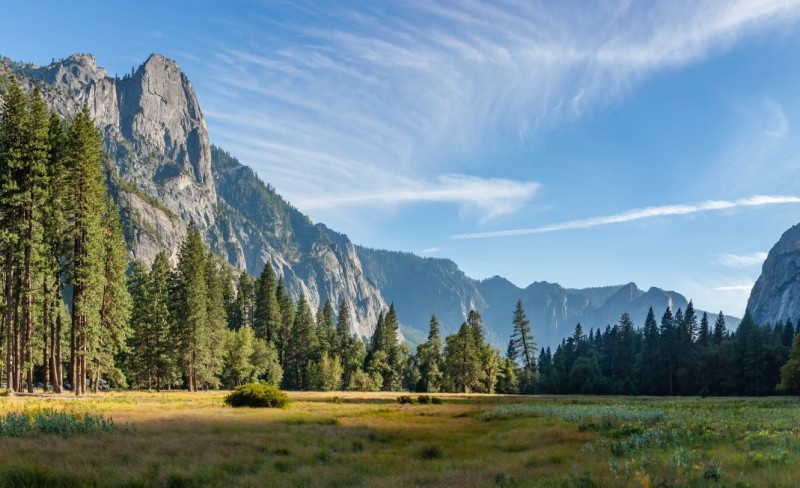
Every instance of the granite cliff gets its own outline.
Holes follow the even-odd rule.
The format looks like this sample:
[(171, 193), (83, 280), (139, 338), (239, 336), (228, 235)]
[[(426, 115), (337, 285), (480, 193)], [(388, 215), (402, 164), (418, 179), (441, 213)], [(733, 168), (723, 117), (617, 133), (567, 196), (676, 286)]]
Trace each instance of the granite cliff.
[(774, 324), (781, 320), (789, 318), (795, 323), (800, 317), (800, 223), (788, 229), (770, 251), (763, 265), (761, 274), (753, 287), (748, 302), (748, 307), (756, 323), (763, 324), (770, 323)]

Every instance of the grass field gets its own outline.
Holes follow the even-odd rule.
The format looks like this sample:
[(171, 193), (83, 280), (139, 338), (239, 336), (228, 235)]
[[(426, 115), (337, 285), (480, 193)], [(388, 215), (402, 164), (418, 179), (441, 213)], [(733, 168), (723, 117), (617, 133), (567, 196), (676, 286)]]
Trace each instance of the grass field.
[(599, 397), (540, 397), (435, 395), (444, 401), (440, 405), (399, 404), (395, 393), (291, 393), (291, 406), (280, 410), (223, 407), (223, 393), (160, 393), (131, 392), (105, 394), (80, 399), (32, 397), (0, 398), (0, 413), (46, 410), (99, 414), (114, 420), (115, 431), (80, 434), (65, 438), (56, 435), (34, 434), (0, 438), (0, 486), (343, 486), (800, 486), (800, 402), (795, 399), (670, 399)]

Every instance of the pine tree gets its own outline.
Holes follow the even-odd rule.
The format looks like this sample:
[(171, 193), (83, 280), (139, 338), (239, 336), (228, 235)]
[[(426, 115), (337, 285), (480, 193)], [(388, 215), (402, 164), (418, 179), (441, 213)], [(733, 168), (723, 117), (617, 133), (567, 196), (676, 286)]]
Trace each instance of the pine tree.
[(34, 363), (33, 352), (34, 344), (42, 335), (34, 332), (34, 308), (41, 299), (39, 286), (42, 278), (44, 244), (43, 227), (46, 203), (47, 169), (49, 150), (49, 125), (47, 107), (41, 99), (37, 88), (27, 101), (28, 116), (25, 131), (25, 143), (23, 144), (22, 165), (18, 174), (19, 200), (22, 216), (20, 239), (23, 255), (21, 296), (23, 319), (20, 332), (22, 341), (21, 356), (29, 394), (33, 392), (33, 371)]
[(233, 309), (234, 313), (232, 321), (233, 329), (238, 329), (242, 327), (253, 327), (254, 323), (255, 299), (256, 285), (251, 276), (244, 270), (239, 278), (237, 285), (237, 291)]
[(281, 321), (280, 326), (276, 332), (274, 340), (279, 355), (279, 359), (286, 375), (288, 370), (287, 356), (287, 352), (292, 331), (295, 319), (295, 306), (286, 288), (282, 275), (278, 281), (276, 289), (276, 297), (278, 301), (280, 309), (280, 317)]
[(138, 260), (133, 263), (132, 270), (128, 278), (128, 287), (132, 302), (132, 311), (129, 324), (133, 333), (129, 342), (129, 348), (131, 353), (127, 358), (127, 370), (132, 380), (132, 384), (138, 386), (147, 385), (150, 389), (153, 372), (152, 367), (153, 362), (149, 356), (153, 348), (150, 343), (151, 335), (148, 329), (150, 324), (149, 317), (149, 306), (151, 301), (149, 293), (149, 274), (144, 264)]
[[(349, 307), (347, 300), (343, 297), (340, 302), (339, 307), (339, 311), (336, 326), (336, 348), (337, 346), (340, 350), (347, 339), (351, 338), (351, 329)], [(339, 354), (342, 355), (341, 351)]]
[(68, 185), (72, 192), (68, 220), (73, 252), (69, 258), (69, 284), (72, 290), (71, 371), (73, 389), (76, 395), (85, 394), (87, 365), (91, 360), (92, 345), (97, 339), (100, 323), (99, 315), (103, 281), (103, 234), (101, 222), (105, 207), (106, 188), (101, 168), (101, 136), (94, 123), (88, 109), (85, 105), (69, 128), (66, 156), (68, 165)]
[(446, 381), (454, 392), (469, 393), (475, 390), (480, 384), (481, 365), (477, 347), (474, 341), (474, 335), (469, 325), (465, 321), (457, 333), (447, 337), (444, 356), (445, 373)]
[(635, 334), (632, 321), (629, 314), (625, 311), (620, 318), (614, 353), (612, 360), (612, 375), (615, 384), (611, 386), (615, 392), (631, 395), (636, 393), (634, 372), (632, 367), (635, 363), (636, 354), (635, 345)]
[(523, 367), (531, 373), (535, 373), (535, 362), (536, 344), (532, 335), (530, 326), (530, 322), (527, 318), (523, 306), (522, 301), (518, 299), (513, 319), (514, 331), (512, 335), (513, 347), (516, 355), (513, 359), (521, 358)]
[(697, 342), (699, 346), (703, 348), (708, 347), (711, 341), (712, 333), (711, 335), (710, 325), (707, 312), (703, 312), (703, 315), (701, 319)]
[(127, 351), (127, 341), (131, 334), (129, 323), (131, 311), (131, 299), (127, 286), (125, 273), (128, 266), (128, 252), (124, 238), (118, 208), (108, 196), (102, 223), (103, 239), (102, 243), (103, 271), (102, 295), (100, 305), (100, 327), (93, 343), (92, 360), (90, 364), (90, 371), (92, 378), (92, 391), (96, 393), (102, 376), (106, 375), (113, 385), (125, 386), (126, 382), (123, 374), (117, 365), (118, 356)]
[(722, 311), (720, 311), (715, 322), (713, 334), (713, 341), (715, 345), (720, 345), (725, 337), (726, 327), (725, 319), (724, 315)]
[(660, 394), (665, 394), (674, 395), (676, 390), (676, 382), (675, 378), (676, 364), (676, 355), (675, 351), (677, 339), (675, 323), (675, 319), (669, 307), (667, 307), (661, 318), (658, 362), (663, 375), (659, 390)]
[(440, 336), (440, 326), (437, 318), (434, 314), (430, 319), (429, 332), (427, 341), (419, 345), (417, 349), (417, 366), (420, 377), (415, 389), (421, 392), (429, 392), (434, 393), (440, 391), (442, 379), (442, 342)]
[(498, 377), (497, 385), (496, 387), (497, 393), (504, 394), (519, 394), (519, 387), (517, 375), (517, 365), (511, 358), (505, 358), (502, 362)]
[(483, 327), (482, 318), (477, 311), (471, 310), (468, 315), (467, 321), (473, 334), (475, 344), (478, 349), (478, 354), (481, 365), (480, 379), (482, 386), (482, 391), (489, 393), (494, 393), (496, 381), (500, 370), (501, 362), (500, 353), (487, 342), (486, 343)]
[(66, 161), (66, 155), (68, 140), (64, 124), (54, 112), (50, 117), (48, 125), (48, 152), (47, 176), (48, 184), (45, 199), (48, 203), (44, 208), (44, 249), (42, 286), (43, 302), (42, 319), (44, 327), (44, 384), (52, 384), (54, 393), (61, 393), (63, 384), (62, 317), (63, 302), (62, 298), (63, 284), (62, 277), (65, 272), (64, 257), (68, 255), (70, 250), (70, 237), (67, 222), (68, 204), (70, 197), (67, 182), (68, 175)]
[(288, 343), (284, 382), (287, 389), (305, 390), (309, 388), (309, 366), (311, 362), (317, 359), (316, 355), (318, 347), (314, 327), (314, 323), (311, 310), (304, 295), (301, 295), (297, 305), (297, 309)]
[(788, 348), (792, 347), (795, 335), (795, 331), (794, 327), (790, 318), (787, 318), (786, 323), (785, 321), (782, 337), (782, 344)]
[(254, 305), (254, 328), (257, 336), (261, 338), (265, 339), (269, 342), (273, 341), (274, 331), (278, 330), (280, 326), (280, 306), (276, 294), (276, 276), (271, 263), (267, 262), (256, 283), (256, 293)]
[(210, 372), (205, 370), (210, 352), (210, 336), (208, 328), (208, 290), (206, 276), (206, 253), (199, 232), (195, 226), (191, 224), (186, 237), (180, 248), (174, 293), (175, 327), (174, 337), (178, 341), (179, 363), (186, 379), (188, 391), (195, 391), (204, 386), (203, 380), (208, 378)]
[(658, 375), (659, 371), (657, 362), (653, 359), (657, 357), (659, 349), (659, 336), (658, 327), (652, 307), (650, 307), (647, 314), (644, 325), (642, 347), (639, 357), (638, 363), (639, 381), (639, 392), (652, 395), (657, 393)]
[(351, 335), (351, 329), (349, 307), (347, 300), (343, 297), (340, 302), (339, 307), (339, 312), (336, 324), (335, 345), (336, 354), (341, 358), (343, 370), (343, 385), (349, 386), (351, 381), (351, 376), (358, 370), (363, 367), (365, 360), (365, 345), (360, 339), (356, 338)]
[(319, 347), (319, 354), (327, 353), (332, 357), (336, 355), (336, 331), (334, 321), (334, 312), (330, 300), (326, 300), (324, 304), (318, 311), (317, 316), (317, 325), (316, 330)]
[(781, 380), (778, 386), (778, 390), (788, 394), (796, 395), (800, 394), (800, 334), (796, 334), (794, 340), (789, 359), (781, 369)]
[(0, 115), (0, 220), (3, 224), (0, 228), (0, 239), (3, 251), (4, 282), (2, 315), (6, 349), (6, 377), (9, 395), (13, 395), (21, 386), (21, 373), (19, 312), (20, 252), (23, 229), (23, 211), (24, 191), (19, 185), (20, 173), (25, 165), (24, 158), (26, 138), (27, 110), (27, 100), (13, 76), (3, 88), (4, 93), (2, 111)]
[(224, 342), (224, 334), (227, 327), (228, 321), (224, 300), (224, 281), (227, 277), (227, 273), (223, 273), (219, 270), (224, 266), (210, 249), (206, 248), (205, 265), (205, 275), (207, 294), (206, 304), (207, 310), (206, 315), (209, 353), (205, 357), (206, 362), (202, 365), (202, 369), (205, 373), (202, 379), (205, 385), (216, 387), (218, 383), (218, 376), (223, 369), (222, 353)]
[(234, 276), (231, 267), (226, 266), (220, 269), (220, 278), (222, 283), (223, 301), (227, 319), (227, 327), (230, 329), (234, 329), (235, 309), (236, 294)]
[(130, 341), (132, 353), (128, 356), (130, 369), (137, 384), (149, 388), (154, 388), (158, 391), (171, 385), (177, 374), (178, 358), (178, 350), (172, 336), (175, 326), (170, 308), (171, 302), (170, 282), (172, 277), (167, 255), (164, 251), (160, 251), (155, 258), (149, 274), (140, 262), (136, 262), (129, 279), (129, 290), (133, 301), (131, 321), (132, 336)]

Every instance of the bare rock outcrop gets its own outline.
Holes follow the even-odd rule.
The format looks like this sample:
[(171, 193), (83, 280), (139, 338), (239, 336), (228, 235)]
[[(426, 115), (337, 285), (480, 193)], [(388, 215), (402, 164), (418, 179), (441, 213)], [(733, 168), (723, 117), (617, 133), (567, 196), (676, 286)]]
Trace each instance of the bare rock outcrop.
[(795, 323), (800, 317), (800, 223), (786, 231), (770, 251), (763, 265), (761, 274), (753, 287), (748, 302), (748, 307), (756, 323), (763, 324), (770, 323), (774, 324), (781, 320), (789, 318)]

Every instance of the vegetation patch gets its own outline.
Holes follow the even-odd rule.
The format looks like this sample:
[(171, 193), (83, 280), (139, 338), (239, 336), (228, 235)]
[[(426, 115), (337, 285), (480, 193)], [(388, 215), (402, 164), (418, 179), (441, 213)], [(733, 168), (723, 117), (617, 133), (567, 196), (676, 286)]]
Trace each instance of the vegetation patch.
[(287, 395), (278, 388), (268, 385), (252, 383), (238, 387), (231, 393), (225, 397), (224, 403), (232, 407), (272, 408), (283, 408), (289, 405), (289, 401)]
[(77, 434), (112, 433), (116, 431), (112, 418), (106, 418), (100, 414), (62, 412), (51, 410), (39, 410), (31, 412), (10, 412), (0, 418), (0, 437), (20, 437), (31, 434), (42, 434), (59, 436), (65, 438)]
[(443, 451), (439, 446), (435, 445), (427, 445), (422, 448), (420, 452), (420, 457), (424, 460), (430, 460), (439, 459), (443, 457)]

